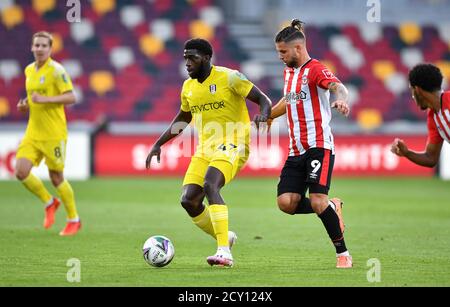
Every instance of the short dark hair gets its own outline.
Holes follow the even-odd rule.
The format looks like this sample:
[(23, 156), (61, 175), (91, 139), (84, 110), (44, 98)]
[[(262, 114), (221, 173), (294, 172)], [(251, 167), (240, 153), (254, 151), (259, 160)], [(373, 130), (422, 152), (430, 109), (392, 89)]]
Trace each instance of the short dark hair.
[(195, 49), (197, 50), (204, 55), (208, 55), (212, 58), (213, 50), (211, 45), (208, 41), (204, 39), (198, 38), (194, 38), (185, 42), (184, 49)]
[(293, 19), (290, 26), (288, 26), (283, 29), (276, 35), (275, 40), (276, 43), (283, 42), (287, 43), (296, 39), (305, 39), (304, 28), (304, 22), (303, 22), (298, 19)]
[(411, 86), (418, 86), (424, 90), (430, 92), (437, 91), (441, 89), (443, 78), (443, 76), (439, 68), (432, 64), (418, 64), (411, 69), (409, 73), (409, 81)]

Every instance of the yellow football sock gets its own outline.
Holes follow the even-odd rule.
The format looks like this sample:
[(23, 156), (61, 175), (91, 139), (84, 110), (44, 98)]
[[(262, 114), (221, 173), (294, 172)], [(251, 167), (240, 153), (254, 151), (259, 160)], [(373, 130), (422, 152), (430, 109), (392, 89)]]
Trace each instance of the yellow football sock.
[(215, 239), (216, 239), (216, 237), (212, 223), (208, 206), (205, 206), (205, 208), (203, 212), (197, 216), (192, 218), (194, 224), (200, 228), (205, 232), (210, 235)]
[(57, 188), (57, 190), (65, 207), (67, 214), (68, 219), (70, 220), (77, 219), (78, 217), (75, 202), (73, 189), (67, 180), (64, 180)]
[(23, 185), (30, 191), (35, 195), (45, 204), (49, 203), (52, 198), (52, 196), (45, 187), (42, 181), (37, 177), (31, 173), (30, 173), (27, 178), (25, 178), (22, 182)]
[(211, 220), (213, 226), (217, 241), (219, 247), (229, 247), (228, 238), (228, 209), (226, 205), (210, 205), (209, 208)]

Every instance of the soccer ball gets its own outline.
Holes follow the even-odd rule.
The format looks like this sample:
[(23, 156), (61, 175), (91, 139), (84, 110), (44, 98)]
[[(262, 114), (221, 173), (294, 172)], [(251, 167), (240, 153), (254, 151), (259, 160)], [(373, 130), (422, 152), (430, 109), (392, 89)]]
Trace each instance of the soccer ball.
[(143, 256), (145, 261), (149, 264), (156, 267), (161, 267), (165, 266), (169, 264), (173, 258), (175, 253), (174, 247), (171, 241), (167, 237), (159, 235), (155, 235), (146, 240), (143, 246)]

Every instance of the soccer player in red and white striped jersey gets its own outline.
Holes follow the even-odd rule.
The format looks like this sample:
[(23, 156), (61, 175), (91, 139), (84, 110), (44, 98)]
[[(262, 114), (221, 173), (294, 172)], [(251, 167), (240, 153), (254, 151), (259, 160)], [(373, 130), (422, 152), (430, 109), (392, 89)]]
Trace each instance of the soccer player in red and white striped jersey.
[[(351, 257), (346, 247), (343, 236), (344, 226), (342, 215), (342, 202), (339, 198), (328, 199), (328, 194), (334, 162), (334, 143), (330, 125), (332, 106), (346, 116), (349, 112), (349, 107), (347, 102), (348, 92), (344, 85), (337, 79), (329, 69), (317, 60), (310, 58), (306, 46), (306, 40), (302, 23), (298, 19), (294, 19), (290, 25), (279, 32), (275, 39), (276, 47), (280, 60), (285, 63), (284, 97), (272, 108), (271, 119), (287, 113), (287, 119), (290, 142), (289, 155), (281, 172), (277, 200), (280, 210), (289, 214), (301, 214), (316, 213), (324, 225), (331, 240), (336, 248), (337, 268), (349, 268), (353, 265)], [(330, 103), (330, 91), (336, 96), (334, 102)], [(305, 194), (309, 189), (309, 199)]]
[(395, 139), (391, 147), (391, 151), (399, 156), (403, 156), (416, 164), (427, 167), (433, 167), (438, 163), (442, 146), (444, 140), (450, 143), (450, 91), (444, 92), (441, 90), (443, 78), (442, 74), (438, 67), (431, 64), (419, 64), (412, 68), (409, 73), (409, 80), (412, 97), (421, 110), (428, 110), (428, 116), (427, 120), (428, 130), (428, 138), (426, 147), (424, 152), (410, 151), (402, 139)]

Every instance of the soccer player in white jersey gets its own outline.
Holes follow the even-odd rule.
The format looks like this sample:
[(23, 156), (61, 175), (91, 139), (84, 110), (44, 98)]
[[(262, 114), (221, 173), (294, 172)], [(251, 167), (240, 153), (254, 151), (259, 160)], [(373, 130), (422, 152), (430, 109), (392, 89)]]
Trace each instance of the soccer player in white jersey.
[[(281, 211), (290, 214), (301, 214), (316, 213), (321, 220), (336, 250), (337, 268), (351, 268), (353, 264), (351, 256), (346, 247), (343, 236), (344, 224), (342, 216), (342, 203), (340, 199), (336, 198), (329, 200), (328, 194), (334, 162), (334, 142), (329, 123), (331, 119), (331, 107), (335, 108), (346, 117), (349, 112), (349, 107), (347, 102), (348, 92), (344, 85), (335, 77), (331, 71), (317, 60), (310, 58), (306, 46), (306, 40), (302, 23), (298, 19), (294, 19), (291, 24), (280, 31), (275, 38), (276, 47), (280, 60), (285, 63), (284, 97), (272, 109), (271, 120), (286, 113), (290, 139), (289, 154), (280, 176), (277, 202)], [(335, 95), (334, 102), (330, 104), (330, 91)], [(309, 189), (309, 199), (305, 194)]]
[(416, 164), (427, 167), (433, 167), (438, 163), (442, 146), (444, 140), (450, 143), (450, 91), (443, 92), (442, 87), (443, 76), (439, 68), (431, 64), (419, 64), (412, 68), (409, 73), (409, 80), (412, 97), (421, 110), (428, 110), (428, 116), (427, 120), (428, 130), (428, 138), (426, 147), (424, 152), (418, 152), (409, 150), (403, 140), (396, 138), (391, 147), (391, 151), (397, 155), (408, 159)]

